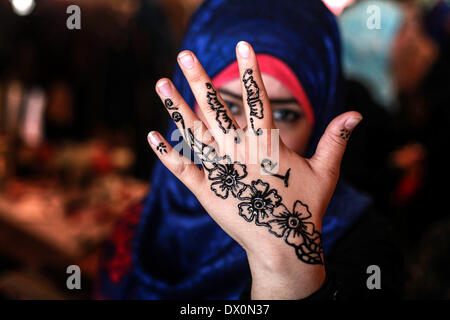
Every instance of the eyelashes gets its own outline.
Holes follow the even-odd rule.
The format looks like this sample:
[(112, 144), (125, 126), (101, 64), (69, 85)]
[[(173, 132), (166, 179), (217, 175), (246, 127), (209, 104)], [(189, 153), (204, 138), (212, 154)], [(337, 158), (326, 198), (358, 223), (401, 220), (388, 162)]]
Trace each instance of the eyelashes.
[(273, 111), (273, 119), (276, 121), (281, 121), (289, 123), (295, 122), (304, 117), (304, 114), (293, 110), (287, 109), (279, 109)]
[(226, 103), (230, 111), (233, 115), (239, 115), (243, 114), (243, 107), (235, 103), (228, 100), (225, 100)]

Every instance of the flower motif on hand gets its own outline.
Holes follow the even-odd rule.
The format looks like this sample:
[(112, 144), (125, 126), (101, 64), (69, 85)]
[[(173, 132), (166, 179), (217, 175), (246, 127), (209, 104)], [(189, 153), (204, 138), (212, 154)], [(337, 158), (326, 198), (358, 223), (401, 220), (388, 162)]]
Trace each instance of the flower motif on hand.
[(270, 220), (274, 208), (281, 202), (281, 198), (274, 189), (269, 189), (269, 184), (265, 183), (260, 180), (250, 182), (252, 186), (248, 185), (238, 194), (238, 198), (244, 201), (239, 204), (239, 213), (246, 221), (251, 222), (254, 218), (257, 225), (267, 225), (267, 221)]
[(303, 261), (313, 264), (323, 264), (321, 254), (323, 250), (321, 243), (321, 238), (320, 233), (314, 230), (314, 223), (306, 222), (311, 216), (308, 207), (301, 202), (297, 200), (294, 205), (293, 211), (291, 212), (282, 204), (275, 208), (272, 214), (275, 218), (275, 219), (268, 221), (269, 231), (270, 232), (278, 237), (284, 237), (286, 242), (290, 245), (296, 247), (297, 256)]
[(245, 183), (239, 182), (247, 176), (246, 166), (236, 162), (232, 164), (218, 164), (211, 170), (209, 172), (208, 178), (213, 182), (211, 186), (211, 190), (215, 192), (215, 194), (223, 199), (227, 199), (230, 191), (232, 193), (233, 197), (237, 197), (238, 193), (242, 191), (245, 187)]

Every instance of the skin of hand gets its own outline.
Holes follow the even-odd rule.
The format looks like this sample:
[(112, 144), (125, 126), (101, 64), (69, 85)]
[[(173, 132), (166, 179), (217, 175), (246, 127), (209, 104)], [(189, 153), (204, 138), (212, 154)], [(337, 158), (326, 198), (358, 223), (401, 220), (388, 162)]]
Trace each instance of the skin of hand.
[[(322, 219), (338, 180), (341, 160), (351, 132), (362, 119), (361, 114), (353, 111), (339, 115), (329, 124), (318, 145), (314, 156), (308, 159), (302, 157), (283, 143), (276, 128), (270, 101), (261, 76), (254, 51), (248, 43), (241, 41), (235, 48), (240, 74), (246, 120), (237, 122), (193, 52), (183, 51), (178, 56), (178, 62), (191, 88), (201, 111), (203, 122), (188, 106), (169, 79), (160, 79), (156, 85), (156, 90), (184, 137), (204, 162), (202, 167), (180, 155), (158, 132), (151, 131), (148, 136), (149, 144), (166, 167), (189, 188), (212, 218), (246, 251), (252, 276), (252, 299), (299, 299), (307, 297), (319, 289), (326, 277), (320, 238)], [(273, 135), (278, 143), (277, 176), (262, 172), (261, 158), (250, 162), (253, 155), (249, 150), (255, 138), (264, 146), (271, 148)], [(310, 256), (300, 249), (305, 241), (315, 242), (308, 248), (315, 248), (315, 263), (311, 263)], [(215, 163), (208, 162), (214, 154), (219, 161)], [(226, 189), (228, 181), (235, 182), (231, 189)], [(234, 150), (233, 157), (229, 156), (230, 145)], [(228, 124), (229, 130), (223, 130), (224, 124)], [(201, 134), (209, 130), (211, 136)], [(205, 150), (214, 151), (208, 154)]]

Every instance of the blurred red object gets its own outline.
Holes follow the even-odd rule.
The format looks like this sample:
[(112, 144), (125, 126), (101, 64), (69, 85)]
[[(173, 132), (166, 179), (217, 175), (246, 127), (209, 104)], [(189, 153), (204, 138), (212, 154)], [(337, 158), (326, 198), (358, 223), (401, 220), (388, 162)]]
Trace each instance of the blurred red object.
[(93, 155), (93, 167), (96, 172), (101, 173), (106, 173), (112, 171), (114, 168), (110, 155), (108, 148), (104, 145), (102, 144), (98, 144), (96, 149)]

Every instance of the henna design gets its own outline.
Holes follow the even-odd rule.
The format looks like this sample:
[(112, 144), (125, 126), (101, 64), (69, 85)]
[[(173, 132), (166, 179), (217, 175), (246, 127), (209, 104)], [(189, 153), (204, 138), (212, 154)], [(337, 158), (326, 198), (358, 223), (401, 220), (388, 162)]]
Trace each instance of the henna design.
[(167, 148), (165, 144), (162, 141), (156, 148), (158, 152), (159, 150), (160, 154), (166, 153), (167, 155), (167, 151), (166, 147)]
[(315, 231), (314, 224), (310, 222), (305, 222), (312, 216), (307, 205), (303, 204), (301, 201), (297, 200), (294, 205), (292, 212), (291, 212), (282, 204), (276, 207), (273, 213), (274, 219), (267, 222), (269, 227), (269, 232), (278, 237), (284, 237), (286, 243), (294, 247), (295, 247), (297, 256), (304, 262), (312, 264), (323, 264), (322, 256), (323, 248), (321, 244), (321, 236), (319, 232)]
[(322, 257), (323, 251), (321, 235), (319, 232), (315, 231), (311, 236), (305, 238), (305, 242), (299, 246), (301, 247), (296, 248), (296, 254), (299, 259), (306, 263), (311, 264), (324, 264)]
[[(191, 129), (188, 129), (189, 138), (194, 152), (202, 161), (204, 168), (209, 172), (208, 179), (212, 182), (210, 188), (220, 198), (227, 199), (230, 194), (241, 201), (238, 205), (239, 215), (249, 222), (255, 221), (255, 225), (268, 227), (270, 232), (278, 237), (284, 237), (287, 244), (294, 247), (297, 257), (306, 264), (323, 264), (322, 253), (321, 234), (315, 230), (314, 224), (306, 221), (311, 217), (308, 207), (298, 200), (294, 203), (294, 208), (292, 214), (282, 203), (282, 198), (275, 189), (271, 189), (269, 184), (261, 180), (251, 181), (249, 185), (241, 182), (247, 175), (246, 166), (236, 162), (232, 163), (227, 155), (220, 157), (214, 148), (203, 143), (195, 138)], [(286, 186), (289, 177), (290, 169), (283, 178)], [(270, 159), (265, 159), (266, 164), (271, 164)], [(229, 162), (224, 164), (218, 162)]]
[(220, 157), (214, 148), (198, 140), (194, 135), (190, 127), (187, 129), (188, 135), (188, 139), (190, 146), (196, 155), (202, 162), (203, 166), (209, 171), (213, 169), (214, 167), (218, 165), (221, 160), (225, 159), (225, 157)]
[[(228, 155), (219, 156), (215, 148), (204, 143), (195, 138), (191, 128), (186, 129), (183, 117), (180, 112), (174, 111), (171, 116), (174, 121), (182, 125), (185, 140), (190, 146), (194, 153), (202, 162), (203, 166), (208, 172), (208, 178), (211, 182), (211, 189), (219, 198), (226, 199), (231, 195), (242, 202), (238, 203), (239, 215), (248, 222), (255, 221), (255, 225), (267, 227), (269, 232), (280, 238), (284, 238), (287, 244), (294, 247), (297, 257), (303, 262), (309, 264), (323, 264), (323, 251), (321, 235), (315, 228), (314, 224), (307, 221), (312, 217), (307, 205), (298, 200), (295, 202), (292, 212), (287, 209), (277, 191), (271, 188), (269, 184), (259, 179), (248, 184), (241, 181), (247, 177), (246, 166), (238, 162), (232, 162)], [(262, 117), (262, 103), (259, 99), (259, 89), (251, 77), (246, 80), (253, 83), (249, 87), (245, 81), (250, 104), (250, 100), (256, 103), (250, 107), (255, 109), (250, 115), (258, 118), (258, 100), (260, 104), (261, 119)], [(264, 159), (261, 163), (262, 170), (267, 173), (283, 180), (287, 188), (290, 171), (290, 167), (284, 176), (274, 174), (264, 167), (269, 164), (271, 171), (275, 167), (269, 159)], [(166, 108), (170, 110), (178, 110), (170, 99), (166, 99), (165, 104)], [(156, 148), (161, 154), (167, 152), (165, 144), (161, 143)], [(253, 92), (251, 88), (254, 85), (258, 91)], [(351, 133), (342, 131), (347, 137)], [(261, 129), (256, 130), (252, 127), (257, 135)]]
[(250, 109), (250, 120), (251, 126), (253, 130), (256, 135), (262, 135), (262, 128), (255, 129), (254, 120), (253, 116), (259, 119), (263, 119), (263, 103), (260, 99), (259, 94), (260, 89), (259, 88), (253, 77), (253, 69), (247, 69), (244, 73), (243, 77), (243, 81), (247, 94), (247, 102)]
[(164, 103), (165, 107), (169, 110), (178, 110), (178, 107), (173, 107), (173, 101), (171, 99), (167, 98), (168, 99), (165, 99)]
[(178, 123), (179, 121), (182, 127), (182, 134), (185, 141), (189, 141), (187, 139), (186, 129), (185, 126), (184, 119), (181, 114), (180, 112), (176, 111), (174, 112), (173, 112), (171, 116), (174, 121), (174, 122)]
[(211, 109), (216, 112), (216, 120), (218, 124), (222, 131), (226, 134), (233, 128), (235, 135), (235, 142), (240, 144), (240, 139), (236, 131), (237, 129), (232, 120), (229, 116), (225, 107), (218, 99), (217, 92), (214, 88), (211, 83), (206, 83), (206, 88), (211, 91), (207, 91), (207, 102)]
[(246, 166), (236, 162), (232, 164), (226, 164), (224, 165), (220, 164), (210, 170), (208, 176), (209, 180), (214, 181), (211, 185), (211, 190), (219, 197), (223, 199), (227, 199), (230, 191), (234, 198), (247, 186), (243, 183), (239, 181), (243, 179), (247, 176)]
[(340, 136), (343, 140), (347, 140), (351, 134), (351, 131), (343, 128), (343, 129), (340, 130), (341, 134), (340, 132)]
[(251, 222), (254, 218), (257, 225), (267, 225), (267, 220), (272, 213), (276, 205), (280, 203), (282, 199), (278, 194), (276, 190), (269, 188), (269, 184), (265, 183), (258, 179), (257, 181), (252, 181), (251, 186), (247, 185), (245, 189), (238, 194), (238, 198), (243, 201), (238, 205), (239, 213), (246, 221)]
[[(183, 121), (182, 123), (185, 123), (184, 122), (182, 117), (181, 114), (178, 112), (174, 112), (172, 115), (172, 119), (176, 122)], [(183, 128), (184, 128), (184, 124), (183, 124)]]
[(265, 168), (266, 164), (270, 166), (270, 170), (272, 170), (277, 166), (276, 162), (275, 164), (272, 164), (272, 161), (269, 159), (263, 159), (261, 163), (261, 167), (262, 169), (265, 173), (270, 175), (281, 179), (282, 180), (283, 180), (285, 187), (288, 187), (288, 181), (290, 174), (290, 172), (291, 168), (289, 168), (284, 176), (277, 174), (273, 173)]

